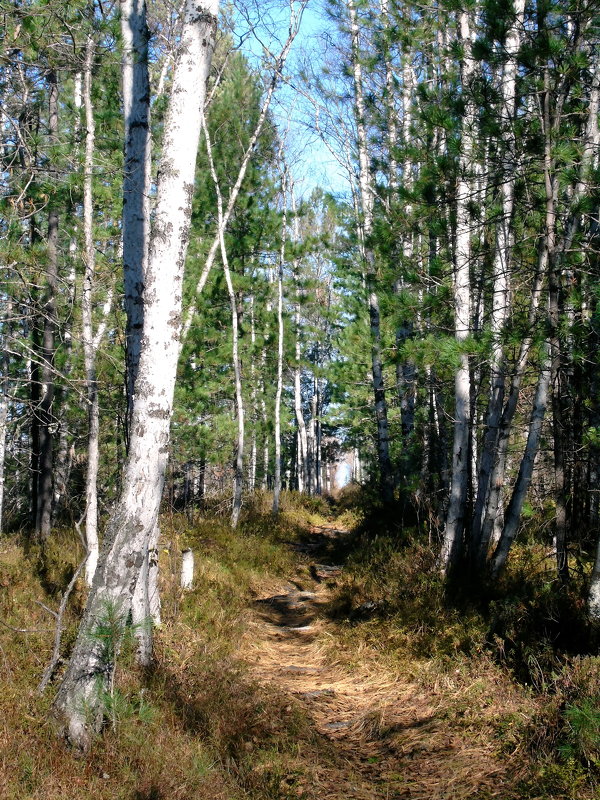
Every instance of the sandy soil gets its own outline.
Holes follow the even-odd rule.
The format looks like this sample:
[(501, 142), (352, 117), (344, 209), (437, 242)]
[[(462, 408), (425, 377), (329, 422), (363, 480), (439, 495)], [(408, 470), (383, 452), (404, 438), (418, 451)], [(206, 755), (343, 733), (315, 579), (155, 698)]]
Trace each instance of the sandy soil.
[(293, 576), (278, 588), (258, 598), (251, 611), (246, 636), (241, 645), (242, 654), (259, 682), (276, 687), (302, 704), (320, 736), (325, 737), (333, 749), (335, 757), (315, 766), (314, 796), (320, 800), (384, 798), (391, 800), (403, 798), (430, 800), (503, 797), (514, 797), (505, 760), (495, 755), (496, 746), (449, 722), (439, 697), (391, 672), (373, 656), (350, 665), (346, 654), (338, 660), (334, 657), (337, 625), (324, 614), (332, 589), (344, 566), (331, 563), (326, 556), (331, 542), (341, 532), (323, 526), (313, 530), (305, 543), (295, 548), (302, 550), (313, 578), (306, 592), (307, 577)]

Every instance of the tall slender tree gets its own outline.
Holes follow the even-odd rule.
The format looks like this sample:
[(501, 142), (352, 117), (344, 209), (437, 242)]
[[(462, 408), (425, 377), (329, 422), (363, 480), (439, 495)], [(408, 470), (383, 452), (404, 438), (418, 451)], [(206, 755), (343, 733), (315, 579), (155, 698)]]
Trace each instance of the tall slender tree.
[[(108, 523), (103, 550), (69, 664), (54, 703), (55, 713), (64, 721), (65, 733), (73, 744), (84, 749), (89, 747), (91, 734), (103, 722), (102, 690), (114, 669), (114, 659), (119, 646), (119, 632), (126, 621), (136, 583), (143, 565), (150, 537), (156, 525), (165, 473), (177, 359), (179, 348), (183, 272), (188, 241), (196, 156), (201, 126), (202, 109), (216, 35), (218, 2), (213, 0), (202, 5), (187, 1), (166, 120), (154, 219), (144, 292), (144, 335), (135, 387), (130, 447), (125, 470), (123, 491)], [(114, 636), (109, 641), (100, 633), (108, 618), (117, 621)]]

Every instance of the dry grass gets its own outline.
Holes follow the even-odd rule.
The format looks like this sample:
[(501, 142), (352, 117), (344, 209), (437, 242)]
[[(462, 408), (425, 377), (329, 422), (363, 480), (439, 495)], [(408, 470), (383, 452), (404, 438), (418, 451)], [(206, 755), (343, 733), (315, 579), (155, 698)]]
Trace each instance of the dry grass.
[[(312, 585), (309, 592), (299, 590), (293, 583), (280, 584), (276, 593), (260, 597), (248, 619), (241, 651), (259, 682), (277, 687), (299, 703), (321, 737), (333, 744), (334, 762), (317, 766), (318, 798), (450, 798), (457, 800), (491, 797), (519, 798), (516, 786), (523, 773), (523, 761), (516, 748), (510, 753), (501, 750), (496, 734), (499, 722), (519, 713), (527, 722), (533, 708), (498, 669), (490, 667), (478, 680), (465, 669), (457, 669), (453, 677), (427, 662), (410, 662), (411, 671), (396, 668), (366, 641), (342, 642), (339, 625), (327, 618), (333, 589), (322, 582)], [(489, 692), (495, 678), (498, 682), (493, 695)]]
[[(52, 648), (52, 617), (38, 602), (54, 609), (78, 559), (77, 542), (71, 532), (58, 533), (43, 564), (35, 552), (25, 553), (17, 538), (4, 539), (0, 546), (0, 621), (35, 632), (21, 634), (0, 625), (0, 799), (5, 800), (313, 800), (486, 800), (537, 800), (593, 798), (596, 791), (581, 763), (556, 755), (564, 736), (564, 706), (593, 691), (600, 693), (596, 662), (584, 659), (555, 683), (553, 697), (519, 685), (486, 649), (477, 620), (453, 610), (442, 619), (443, 592), (426, 574), (427, 551), (395, 552), (383, 541), (352, 557), (342, 573), (315, 564), (338, 562), (343, 527), (357, 517), (350, 506), (343, 508), (344, 519), (326, 520), (327, 505), (301, 503), (292, 495), (286, 495), (282, 517), (275, 522), (269, 512), (269, 497), (260, 495), (247, 510), (241, 531), (233, 533), (219, 515), (191, 524), (180, 516), (164, 519), (161, 555), (164, 624), (156, 636), (156, 665), (150, 674), (140, 674), (132, 664), (131, 646), (125, 646), (118, 671), (114, 726), (107, 728), (85, 760), (74, 756), (56, 737), (48, 716), (52, 690), (40, 699), (35, 690)], [(182, 594), (177, 585), (181, 547), (193, 546), (199, 564), (193, 592)], [(86, 595), (81, 584), (73, 595), (63, 646), (66, 654)], [(360, 612), (365, 602), (374, 602), (376, 614)], [(398, 594), (400, 602), (392, 609), (390, 593)], [(588, 736), (586, 753), (596, 757)]]

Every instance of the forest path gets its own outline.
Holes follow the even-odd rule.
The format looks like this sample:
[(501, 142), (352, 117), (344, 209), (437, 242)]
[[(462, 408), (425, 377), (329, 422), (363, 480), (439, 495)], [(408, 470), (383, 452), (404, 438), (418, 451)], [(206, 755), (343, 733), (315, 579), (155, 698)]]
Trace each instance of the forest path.
[(448, 720), (448, 713), (434, 690), (428, 691), (390, 671), (372, 652), (349, 660), (347, 652), (335, 657), (340, 628), (325, 613), (342, 566), (330, 563), (336, 538), (345, 533), (332, 526), (312, 527), (304, 543), (290, 545), (307, 557), (314, 585), (305, 591), (308, 581), (302, 574), (255, 601), (241, 648), (243, 658), (250, 664), (252, 673), (261, 684), (277, 687), (303, 706), (319, 736), (327, 740), (328, 750), (332, 755), (313, 767), (314, 784), (307, 796), (325, 800), (404, 800), (431, 800), (503, 797), (515, 797), (506, 785), (506, 764), (492, 752), (497, 748)]

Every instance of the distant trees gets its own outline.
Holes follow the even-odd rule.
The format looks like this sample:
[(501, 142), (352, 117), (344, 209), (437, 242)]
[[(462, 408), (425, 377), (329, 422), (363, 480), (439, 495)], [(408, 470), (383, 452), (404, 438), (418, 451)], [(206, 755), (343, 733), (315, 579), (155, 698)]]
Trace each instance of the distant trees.
[[(345, 287), (355, 297), (361, 286), (351, 272), (367, 253), (371, 268), (361, 289), (376, 286), (380, 320), (375, 329), (370, 308), (371, 345), (378, 348), (381, 371), (379, 399), (372, 403), (372, 439), (359, 439), (363, 460), (376, 459), (382, 487), (388, 471), (380, 443), (389, 436), (391, 469), (397, 492), (430, 519), (437, 519), (441, 541), (440, 567), (446, 574), (458, 569), (498, 573), (506, 561), (529, 489), (544, 487), (543, 505), (554, 508), (554, 541), (559, 579), (568, 580), (568, 532), (575, 520), (586, 544), (597, 517), (592, 480), (596, 473), (595, 418), (591, 405), (584, 400), (598, 367), (594, 348), (596, 303), (592, 286), (597, 270), (597, 75), (600, 39), (594, 10), (555, 3), (532, 7), (518, 0), (500, 8), (484, 3), (468, 9), (386, 2), (377, 7), (354, 0), (328, 3), (338, 35), (327, 56), (326, 72), (308, 77), (317, 130), (348, 174), (353, 193), (346, 217)], [(351, 320), (337, 346), (354, 356), (357, 369), (343, 380), (354, 387), (346, 397), (346, 406), (366, 408), (364, 345), (350, 342), (367, 320), (352, 298), (346, 299)], [(543, 440), (551, 443), (554, 465), (536, 458)], [(384, 407), (390, 434), (381, 434)], [(399, 392), (395, 399), (388, 391), (396, 382)]]

